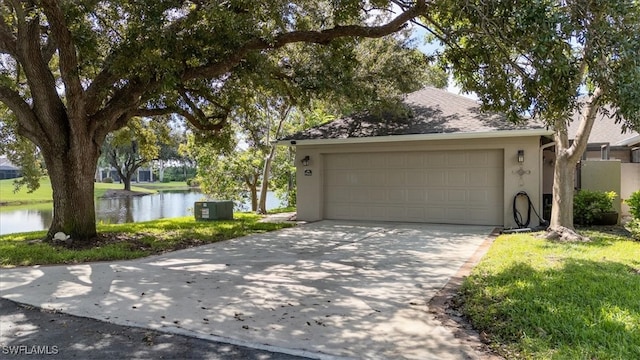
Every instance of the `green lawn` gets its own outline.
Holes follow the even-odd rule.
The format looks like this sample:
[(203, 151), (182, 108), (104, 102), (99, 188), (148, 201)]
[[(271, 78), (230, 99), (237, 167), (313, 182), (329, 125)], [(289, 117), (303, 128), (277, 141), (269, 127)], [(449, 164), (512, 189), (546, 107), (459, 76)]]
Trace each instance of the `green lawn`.
[(590, 232), (591, 243), (561, 243), (542, 240), (528, 234), (503, 235), (497, 238), (487, 254), (466, 280), (461, 291), (461, 309), (478, 330), (488, 334), (495, 351), (509, 359), (517, 358), (536, 359), (640, 359), (640, 242), (604, 233)]
[[(15, 186), (14, 188), (13, 179), (0, 180), (0, 204), (5, 205), (13, 205), (33, 203), (44, 202), (52, 202), (52, 193), (50, 179), (47, 177), (43, 177), (39, 188), (32, 193), (28, 193), (26, 187), (22, 187), (19, 192), (14, 192)], [(96, 197), (100, 197), (108, 190), (119, 190), (123, 189), (123, 185), (118, 183), (95, 183), (95, 189), (94, 193)], [(151, 190), (132, 185), (132, 191), (148, 192), (153, 193), (157, 190)]]
[(121, 224), (99, 224), (98, 230), (105, 240), (87, 249), (71, 249), (61, 246), (55, 246), (37, 241), (45, 236), (46, 231), (4, 235), (0, 237), (0, 267), (24, 266), (33, 265), (80, 263), (94, 261), (112, 261), (137, 258), (173, 250), (210, 243), (251, 234), (270, 231), (292, 226), (291, 224), (257, 222), (262, 217), (252, 214), (235, 213), (232, 221), (197, 222), (191, 217), (164, 219), (146, 222)]

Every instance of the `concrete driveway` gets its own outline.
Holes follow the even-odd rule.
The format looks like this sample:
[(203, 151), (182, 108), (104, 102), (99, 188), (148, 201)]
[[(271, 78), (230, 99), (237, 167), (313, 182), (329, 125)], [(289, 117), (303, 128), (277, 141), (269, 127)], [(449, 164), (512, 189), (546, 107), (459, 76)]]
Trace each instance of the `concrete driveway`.
[(454, 337), (450, 331), (439, 324), (428, 311), (427, 303), (461, 267), (491, 232), (492, 227), (448, 225), (322, 221), (270, 233), (250, 236), (133, 261), (108, 262), (66, 266), (48, 266), (0, 270), (0, 296), (18, 302), (115, 323), (156, 329), (312, 358), (421, 359), (456, 359), (475, 358), (473, 350)]

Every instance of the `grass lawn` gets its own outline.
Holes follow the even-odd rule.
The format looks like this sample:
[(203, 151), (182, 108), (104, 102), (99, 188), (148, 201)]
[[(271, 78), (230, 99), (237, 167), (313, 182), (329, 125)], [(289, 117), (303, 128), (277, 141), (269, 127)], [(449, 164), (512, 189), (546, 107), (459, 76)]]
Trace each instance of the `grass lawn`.
[[(47, 176), (41, 179), (40, 187), (32, 193), (28, 193), (26, 187), (22, 187), (19, 192), (14, 192), (14, 188), (13, 179), (0, 180), (0, 204), (5, 205), (14, 205), (52, 201), (52, 192), (50, 180)], [(118, 183), (95, 183), (95, 188), (94, 193), (96, 197), (101, 197), (108, 190), (119, 190), (123, 189), (123, 185)], [(132, 185), (132, 191), (147, 192), (151, 193), (156, 191)]]
[(196, 222), (192, 217), (175, 218), (136, 223), (98, 225), (100, 239), (91, 247), (74, 249), (30, 240), (37, 240), (46, 236), (46, 231), (4, 235), (0, 237), (0, 267), (5, 267), (52, 264), (68, 264), (95, 261), (111, 261), (138, 258), (184, 248), (225, 240), (250, 234), (270, 231), (292, 226), (285, 223), (262, 223), (257, 221), (262, 217), (252, 214), (235, 213), (234, 220), (228, 221)]
[(464, 283), (459, 298), (462, 311), (477, 329), (487, 334), (495, 351), (509, 359), (517, 358), (536, 359), (640, 359), (640, 242), (605, 233), (591, 231), (586, 234), (593, 240), (588, 243), (562, 243), (543, 240), (528, 234), (503, 235), (497, 238), (487, 254)]

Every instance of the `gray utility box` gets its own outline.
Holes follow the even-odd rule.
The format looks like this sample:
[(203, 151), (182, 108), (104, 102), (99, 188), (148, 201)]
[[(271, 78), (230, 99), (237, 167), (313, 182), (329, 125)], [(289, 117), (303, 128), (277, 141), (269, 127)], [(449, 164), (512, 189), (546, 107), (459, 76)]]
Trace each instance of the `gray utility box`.
[(233, 201), (210, 201), (208, 202), (195, 202), (194, 207), (194, 213), (196, 221), (223, 220), (233, 220)]

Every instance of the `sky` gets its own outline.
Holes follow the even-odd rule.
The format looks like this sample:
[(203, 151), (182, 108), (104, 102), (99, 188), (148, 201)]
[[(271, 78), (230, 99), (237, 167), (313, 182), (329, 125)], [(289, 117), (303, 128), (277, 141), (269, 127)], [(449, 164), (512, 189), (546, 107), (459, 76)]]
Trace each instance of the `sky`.
[[(416, 39), (417, 48), (427, 55), (433, 55), (444, 47), (437, 41), (429, 43), (425, 42), (426, 30), (420, 27), (414, 26), (413, 31), (413, 38)], [(479, 98), (473, 93), (463, 93), (459, 87), (455, 83), (452, 77), (450, 75), (447, 91), (463, 96), (476, 100)]]

